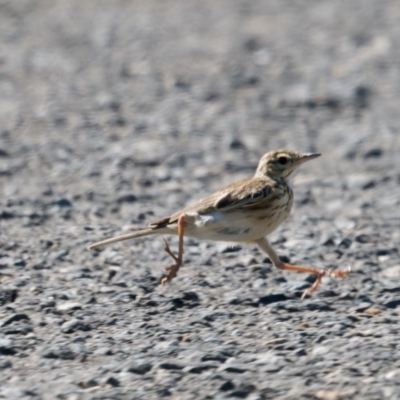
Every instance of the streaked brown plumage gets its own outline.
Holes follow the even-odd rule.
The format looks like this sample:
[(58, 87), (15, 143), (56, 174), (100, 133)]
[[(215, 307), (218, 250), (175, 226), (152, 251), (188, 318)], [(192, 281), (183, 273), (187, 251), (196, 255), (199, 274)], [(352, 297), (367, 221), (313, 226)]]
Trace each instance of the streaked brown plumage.
[(293, 193), (290, 183), (291, 174), (304, 162), (317, 158), (321, 154), (303, 154), (289, 150), (277, 150), (265, 154), (260, 161), (254, 177), (239, 181), (225, 187), (215, 193), (184, 209), (170, 216), (151, 223), (147, 229), (142, 230), (102, 241), (89, 246), (90, 250), (104, 245), (143, 236), (158, 234), (177, 234), (179, 238), (179, 247), (178, 256), (174, 255), (166, 242), (165, 251), (174, 259), (175, 263), (166, 269), (170, 272), (167, 277), (163, 279), (162, 285), (175, 277), (182, 263), (183, 249), (183, 236), (187, 236), (202, 239), (220, 241), (256, 243), (261, 249), (267, 253), (272, 262), (277, 268), (307, 273), (316, 274), (318, 278), (313, 285), (303, 293), (303, 297), (318, 287), (323, 276), (343, 277), (348, 274), (350, 270), (321, 270), (313, 268), (287, 264), (282, 262), (269, 243), (266, 236), (272, 232), (289, 216), (293, 201)]

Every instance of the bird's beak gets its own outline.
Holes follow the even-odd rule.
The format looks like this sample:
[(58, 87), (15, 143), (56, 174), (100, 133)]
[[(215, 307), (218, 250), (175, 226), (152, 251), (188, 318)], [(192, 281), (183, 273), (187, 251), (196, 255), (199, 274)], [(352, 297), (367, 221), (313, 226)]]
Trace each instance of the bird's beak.
[(297, 160), (296, 164), (300, 165), (308, 161), (312, 160), (322, 155), (318, 153), (311, 153), (309, 154), (303, 154), (301, 158), (298, 160)]

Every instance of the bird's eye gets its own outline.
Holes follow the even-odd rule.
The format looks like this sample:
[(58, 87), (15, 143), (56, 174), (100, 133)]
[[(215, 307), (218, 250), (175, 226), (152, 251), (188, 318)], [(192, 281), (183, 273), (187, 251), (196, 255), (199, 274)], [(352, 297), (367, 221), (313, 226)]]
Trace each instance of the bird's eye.
[(279, 157), (278, 160), (279, 164), (283, 165), (287, 164), (288, 160), (288, 158), (283, 156)]

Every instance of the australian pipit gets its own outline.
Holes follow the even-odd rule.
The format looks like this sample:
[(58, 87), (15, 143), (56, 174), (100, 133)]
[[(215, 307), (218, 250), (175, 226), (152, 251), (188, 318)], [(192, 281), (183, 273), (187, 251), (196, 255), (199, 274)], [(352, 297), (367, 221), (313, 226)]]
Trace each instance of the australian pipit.
[(280, 269), (318, 275), (316, 281), (304, 292), (302, 297), (317, 289), (323, 276), (328, 276), (340, 278), (346, 276), (351, 270), (326, 270), (284, 263), (273, 249), (266, 237), (278, 227), (289, 216), (293, 202), (293, 193), (290, 183), (290, 179), (294, 171), (305, 162), (317, 158), (321, 154), (303, 154), (289, 150), (276, 150), (265, 154), (261, 159), (254, 176), (234, 183), (223, 188), (215, 193), (184, 209), (179, 211), (172, 215), (149, 224), (148, 228), (135, 232), (105, 240), (88, 246), (89, 250), (108, 244), (139, 237), (158, 234), (174, 234), (179, 236), (178, 256), (171, 251), (165, 239), (165, 251), (174, 259), (174, 264), (166, 268), (168, 276), (162, 280), (162, 286), (175, 277), (182, 264), (184, 248), (183, 237), (185, 236), (208, 240), (234, 242), (254, 243), (267, 253), (274, 266)]

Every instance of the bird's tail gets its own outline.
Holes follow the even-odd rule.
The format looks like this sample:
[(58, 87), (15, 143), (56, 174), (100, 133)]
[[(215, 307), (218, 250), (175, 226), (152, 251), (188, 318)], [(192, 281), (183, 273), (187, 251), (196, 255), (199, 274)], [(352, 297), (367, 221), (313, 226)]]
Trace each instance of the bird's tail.
[(155, 232), (154, 228), (149, 228), (123, 235), (108, 239), (92, 244), (86, 248), (90, 250), (106, 245), (114, 243), (131, 239), (140, 237), (154, 234), (160, 232)]

